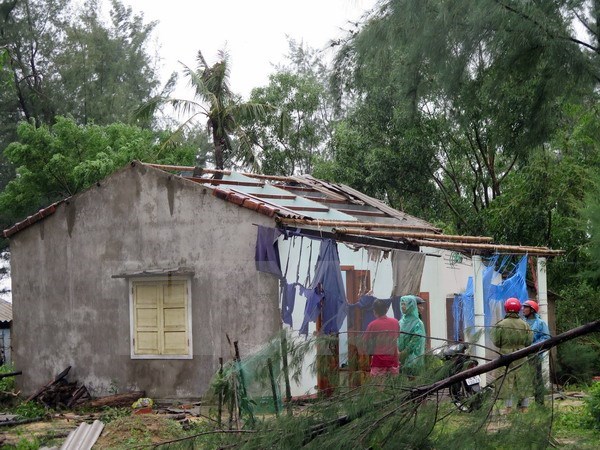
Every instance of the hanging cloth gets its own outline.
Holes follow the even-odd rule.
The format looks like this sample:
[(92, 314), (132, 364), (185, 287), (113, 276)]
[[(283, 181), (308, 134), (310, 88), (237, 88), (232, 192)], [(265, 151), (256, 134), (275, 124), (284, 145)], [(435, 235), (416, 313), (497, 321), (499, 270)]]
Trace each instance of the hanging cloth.
[(393, 282), (392, 297), (398, 297), (411, 294), (418, 294), (420, 290), (421, 281), (425, 259), (425, 254), (417, 252), (398, 250), (392, 251), (392, 272)]
[(338, 333), (347, 313), (345, 290), (341, 273), (339, 257), (336, 242), (330, 239), (321, 241), (319, 255), (316, 264), (314, 277), (308, 289), (313, 291), (307, 295), (307, 302), (303, 324), (300, 333), (306, 335), (308, 331), (308, 322), (314, 322), (320, 313), (322, 317), (322, 333), (327, 334)]
[(281, 270), (277, 238), (281, 233), (278, 229), (262, 226), (258, 226), (257, 238), (255, 248), (255, 265), (257, 270), (261, 272), (269, 273), (279, 278), (283, 277)]

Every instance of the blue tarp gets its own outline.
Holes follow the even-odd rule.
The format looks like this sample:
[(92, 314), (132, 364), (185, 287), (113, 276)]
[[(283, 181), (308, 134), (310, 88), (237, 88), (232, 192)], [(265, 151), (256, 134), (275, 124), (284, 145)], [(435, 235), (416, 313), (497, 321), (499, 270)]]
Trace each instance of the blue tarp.
[[(493, 284), (494, 277), (506, 270), (510, 262), (508, 256), (495, 255), (486, 262), (483, 274), (483, 290), (484, 304), (485, 326), (489, 328), (493, 323), (493, 311), (503, 307), (503, 303), (507, 298), (516, 297), (522, 302), (528, 299), (528, 295), (526, 283), (527, 255), (523, 256), (514, 266), (505, 280), (499, 284)], [(460, 294), (456, 294), (453, 303), (454, 330), (454, 339), (458, 340), (460, 333), (460, 326), (464, 329), (474, 326), (474, 295), (473, 278), (469, 277), (465, 291)]]

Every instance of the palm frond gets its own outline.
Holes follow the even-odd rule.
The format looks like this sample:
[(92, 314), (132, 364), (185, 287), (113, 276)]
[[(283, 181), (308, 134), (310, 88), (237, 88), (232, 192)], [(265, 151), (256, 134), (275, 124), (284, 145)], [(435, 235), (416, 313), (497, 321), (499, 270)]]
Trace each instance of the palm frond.
[(180, 124), (176, 130), (172, 132), (159, 148), (157, 152), (154, 156), (154, 160), (157, 160), (162, 151), (167, 148), (171, 148), (175, 146), (180, 140), (184, 134), (184, 132), (193, 122), (196, 117), (202, 113), (196, 113)]
[(134, 110), (132, 114), (132, 119), (135, 121), (139, 121), (147, 123), (152, 120), (156, 112), (163, 103), (164, 105), (165, 98), (159, 95), (152, 98)]

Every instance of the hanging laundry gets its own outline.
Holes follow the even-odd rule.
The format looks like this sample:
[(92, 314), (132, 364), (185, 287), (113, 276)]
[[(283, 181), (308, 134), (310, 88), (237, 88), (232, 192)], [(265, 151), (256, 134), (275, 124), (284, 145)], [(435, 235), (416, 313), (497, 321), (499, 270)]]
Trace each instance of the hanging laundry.
[(312, 289), (307, 289), (301, 286), (300, 289), (301, 294), (305, 296), (307, 300), (306, 302), (303, 322), (298, 333), (306, 336), (308, 335), (308, 330), (309, 322), (316, 322), (321, 310), (324, 299), (324, 294), (321, 286), (319, 285)]
[(309, 289), (313, 291), (307, 297), (307, 302), (303, 324), (300, 331), (304, 335), (308, 334), (308, 322), (315, 322), (320, 312), (322, 320), (321, 332), (325, 334), (337, 333), (342, 325), (347, 313), (347, 308), (345, 292), (336, 242), (330, 239), (321, 241), (313, 279)]
[(282, 306), (281, 310), (282, 318), (282, 322), (288, 325), (293, 328), (293, 322), (292, 317), (295, 304), (296, 289), (299, 284), (297, 283), (287, 283), (284, 279), (280, 280), (282, 292)]
[(369, 247), (368, 246), (367, 251), (368, 260), (372, 262), (377, 262), (381, 260), (382, 258), (382, 250), (375, 248)]
[(392, 297), (399, 297), (403, 295), (410, 295), (420, 292), (421, 281), (425, 259), (425, 254), (417, 252), (398, 250), (394, 250), (391, 257), (393, 282)]
[(281, 233), (278, 229), (262, 226), (258, 226), (257, 239), (255, 249), (255, 261), (256, 269), (259, 271), (272, 274), (280, 278), (282, 277), (277, 239)]

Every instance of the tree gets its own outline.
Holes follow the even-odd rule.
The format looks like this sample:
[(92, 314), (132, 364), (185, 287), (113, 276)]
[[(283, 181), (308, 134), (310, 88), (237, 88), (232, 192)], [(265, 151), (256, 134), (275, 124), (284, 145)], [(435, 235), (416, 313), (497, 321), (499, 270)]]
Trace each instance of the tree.
[(271, 105), (263, 117), (243, 125), (253, 132), (259, 149), (263, 173), (274, 174), (291, 175), (295, 173), (311, 173), (316, 159), (325, 156), (328, 143), (331, 137), (331, 129), (333, 118), (333, 101), (328, 89), (327, 68), (316, 51), (290, 40), (289, 45), (288, 64), (278, 66), (275, 73), (270, 76), (268, 86), (253, 89), (250, 98), (252, 102)]
[(156, 24), (155, 21), (145, 25), (142, 15), (134, 15), (132, 9), (115, 0), (111, 1), (110, 23), (106, 24), (100, 17), (100, 0), (87, 0), (77, 17), (65, 29), (65, 38), (54, 61), (59, 76), (60, 84), (53, 86), (57, 94), (62, 93), (60, 105), (57, 110), (59, 114), (70, 114), (81, 124), (94, 123), (103, 125), (118, 122), (129, 122), (135, 109), (142, 103), (149, 99), (158, 86), (156, 70), (153, 58), (148, 53), (147, 44)]
[(165, 147), (161, 145), (168, 136), (124, 124), (98, 125), (78, 125), (73, 119), (58, 117), (54, 125), (38, 127), (31, 123), (22, 122), (18, 129), (19, 140), (9, 145), (5, 152), (7, 159), (17, 167), (18, 176), (7, 184), (6, 188), (0, 195), (0, 210), (14, 217), (21, 217), (55, 201), (78, 193), (133, 160), (181, 165), (194, 165), (196, 155), (196, 148), (189, 146)]
[[(502, 192), (503, 185), (513, 171), (524, 165), (532, 152), (550, 139), (565, 101), (576, 101), (593, 88), (593, 78), (579, 75), (587, 72), (587, 57), (573, 40), (556, 37), (558, 33), (567, 37), (570, 25), (559, 4), (554, 2), (534, 3), (536, 17), (543, 17), (555, 34), (541, 33), (527, 20), (496, 1), (436, 1), (390, 0), (358, 32), (353, 34), (338, 53), (336, 85), (354, 90), (357, 101), (347, 118), (350, 127), (358, 131), (367, 145), (367, 153), (381, 148), (396, 157), (397, 166), (383, 167), (384, 179), (399, 180), (387, 190), (402, 193), (408, 187), (401, 180), (407, 176), (413, 185), (422, 186), (429, 192), (432, 182), (438, 197), (443, 200), (457, 230), (469, 233), (485, 233), (483, 213)], [(427, 212), (418, 209), (411, 212), (426, 216)], [(415, 206), (420, 209), (428, 206), (425, 201)], [(507, 2), (525, 7), (522, 2)]]
[(197, 124), (197, 120), (202, 117), (206, 119), (207, 130), (211, 137), (214, 148), (214, 156), (215, 168), (220, 169), (235, 164), (239, 164), (256, 168), (257, 162), (252, 151), (253, 143), (248, 135), (244, 133), (240, 125), (240, 120), (252, 120), (264, 115), (266, 105), (250, 102), (243, 102), (240, 97), (232, 92), (229, 85), (229, 57), (225, 51), (219, 51), (218, 60), (211, 67), (199, 50), (197, 57), (197, 68), (194, 70), (184, 65), (184, 72), (194, 92), (193, 100), (175, 98), (171, 98), (164, 95), (158, 95), (138, 109), (136, 116), (141, 119), (146, 120), (153, 116), (159, 107), (166, 105), (170, 105), (177, 111), (187, 116), (175, 134), (185, 129), (194, 128)]
[(107, 25), (99, 17), (99, 0), (87, 0), (79, 12), (73, 9), (71, 0), (16, 0), (5, 3), (0, 13), (0, 45), (8, 52), (8, 62), (0, 71), (0, 82), (5, 87), (0, 92), (0, 149), (15, 139), (15, 126), (21, 120), (34, 120), (36, 124), (52, 124), (56, 115), (72, 115), (78, 122), (106, 124), (116, 121), (128, 121), (134, 108), (148, 99), (158, 84), (153, 60), (147, 52), (146, 45), (155, 24), (144, 25), (142, 16), (134, 16), (130, 7), (126, 8), (117, 0), (112, 0), (111, 23)]

